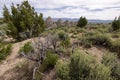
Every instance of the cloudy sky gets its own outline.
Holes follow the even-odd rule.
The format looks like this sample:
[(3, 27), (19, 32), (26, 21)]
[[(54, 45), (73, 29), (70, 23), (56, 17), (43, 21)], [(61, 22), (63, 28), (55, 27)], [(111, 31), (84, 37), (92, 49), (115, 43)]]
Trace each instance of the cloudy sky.
[[(120, 16), (120, 0), (28, 0), (32, 6), (34, 6), (36, 11), (39, 13), (43, 13), (44, 15), (44, 17), (46, 17), (50, 16), (56, 18), (79, 18), (80, 16), (84, 16), (88, 19), (99, 19), (106, 20), (110, 19), (108, 20), (112, 20), (116, 17), (114, 16)], [(12, 2), (15, 4), (21, 3), (24, 0), (0, 0), (0, 17), (2, 17), (2, 9), (4, 4), (8, 6), (6, 7), (10, 7), (10, 6)]]

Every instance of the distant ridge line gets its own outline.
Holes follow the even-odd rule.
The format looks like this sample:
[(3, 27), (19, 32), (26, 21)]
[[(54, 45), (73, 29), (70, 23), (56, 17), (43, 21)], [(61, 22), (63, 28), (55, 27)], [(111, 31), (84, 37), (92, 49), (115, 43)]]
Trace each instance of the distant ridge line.
[[(88, 22), (91, 23), (110, 23), (114, 20), (106, 20), (94, 19), (88, 19)], [(62, 19), (64, 21), (68, 20), (71, 21), (78, 21), (79, 18), (52, 18), (53, 21), (57, 21), (58, 19)], [(44, 19), (46, 19), (45, 17)]]

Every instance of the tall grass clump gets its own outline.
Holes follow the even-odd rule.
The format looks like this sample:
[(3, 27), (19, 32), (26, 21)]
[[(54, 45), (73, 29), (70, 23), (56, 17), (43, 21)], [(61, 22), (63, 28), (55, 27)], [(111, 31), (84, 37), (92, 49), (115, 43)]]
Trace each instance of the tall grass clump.
[(114, 53), (107, 53), (103, 55), (103, 59), (102, 59), (101, 63), (108, 67), (109, 67), (110, 71), (111, 69), (111, 74), (112, 78), (114, 78), (116, 80), (120, 80), (120, 62), (119, 62), (116, 54)]

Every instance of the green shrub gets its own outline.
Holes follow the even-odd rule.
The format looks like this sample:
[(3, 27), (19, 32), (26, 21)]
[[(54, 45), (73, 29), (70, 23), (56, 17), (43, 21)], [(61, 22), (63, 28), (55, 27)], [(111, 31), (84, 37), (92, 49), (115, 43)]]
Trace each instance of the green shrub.
[(90, 76), (91, 66), (90, 68), (91, 63), (94, 63), (94, 58), (84, 52), (77, 52), (75, 53), (71, 56), (70, 61), (69, 67), (70, 69), (69, 73), (70, 77), (71, 80), (80, 80), (87, 79), (88, 76)]
[(61, 40), (65, 40), (66, 39), (68, 35), (62, 30), (58, 32), (59, 39)]
[(6, 58), (10, 53), (12, 49), (12, 44), (7, 44), (9, 45), (5, 46), (1, 44), (0, 45), (0, 61), (6, 59)]
[(69, 73), (71, 80), (112, 80), (115, 78), (112, 78), (111, 73), (111, 69), (107, 66), (103, 64), (99, 63), (97, 63), (92, 55), (86, 54), (87, 53), (80, 51), (82, 52), (77, 52), (72, 55), (70, 59), (70, 63), (69, 65), (70, 71)]
[(55, 70), (56, 68), (56, 73), (58, 77), (62, 80), (69, 80), (69, 71), (68, 62), (62, 61), (64, 60), (58, 60), (57, 65), (56, 63), (56, 67)]
[(119, 39), (114, 41), (113, 42), (109, 35), (103, 34), (104, 33), (94, 32), (89, 32), (85, 34), (82, 34), (84, 35), (80, 38), (81, 42), (81, 43), (83, 46), (88, 48), (92, 46), (90, 45), (99, 45), (104, 47), (110, 50), (110, 51), (118, 53), (118, 57), (120, 57), (120, 53), (119, 55), (120, 51), (120, 40)]
[(117, 60), (117, 55), (113, 53), (107, 53), (103, 55), (102, 63), (107, 66), (111, 68), (112, 67), (116, 64)]
[(117, 58), (117, 55), (114, 53), (108, 53), (103, 55), (102, 64), (103, 64), (108, 67), (110, 68), (111, 72), (111, 76), (116, 80), (120, 80), (120, 63)]
[(26, 42), (28, 43), (25, 43), (23, 47), (20, 48), (19, 52), (24, 52), (26, 54), (33, 49), (32, 44), (31, 42)]
[(81, 39), (81, 46), (82, 44), (84, 48), (91, 48), (92, 46), (92, 42), (90, 41), (85, 38)]
[(58, 55), (50, 52), (48, 50), (47, 55), (46, 57), (48, 58), (45, 59), (45, 63), (48, 65), (54, 66), (56, 63), (58, 59)]
[(58, 32), (58, 35), (62, 46), (67, 47), (70, 45), (70, 39), (68, 35), (68, 34), (63, 31), (59, 31), (61, 32)]
[(43, 72), (50, 68), (53, 68), (54, 66), (54, 64), (55, 66), (58, 59), (58, 55), (52, 52), (53, 51), (48, 51), (46, 57), (46, 58), (41, 67), (41, 71)]
[(81, 40), (81, 44), (84, 45), (89, 44), (87, 45), (92, 45), (90, 44), (95, 45), (100, 45), (106, 47), (112, 46), (111, 45), (111, 40), (109, 36), (101, 33), (86, 33), (88, 34), (84, 34), (80, 40)]
[(110, 27), (107, 23), (107, 25), (98, 26), (97, 29), (94, 29), (98, 32), (103, 33), (109, 33), (111, 29), (111, 25)]
[(66, 39), (62, 41), (61, 40), (61, 45), (65, 47), (69, 47), (70, 43), (70, 38), (68, 38)]
[[(59, 79), (60, 77), (60, 80), (119, 80), (120, 78), (120, 63), (116, 63), (117, 58), (116, 55), (112, 54), (105, 54), (103, 57), (103, 59), (101, 63), (98, 63), (94, 57), (88, 53), (87, 53), (83, 51), (76, 51), (75, 53), (71, 55), (70, 59), (70, 63), (69, 61), (65, 61), (61, 60), (57, 62), (56, 67), (56, 73)], [(113, 66), (114, 64), (115, 66), (116, 67), (112, 68)], [(112, 67), (109, 66), (111, 66), (112, 64)]]
[[(102, 64), (96, 64), (91, 66), (91, 70), (90, 75), (86, 80), (113, 80), (113, 78), (111, 76), (111, 72), (110, 68)], [(85, 80), (85, 79), (84, 78), (84, 80)]]
[(119, 39), (117, 40), (112, 42), (110, 48), (111, 51), (116, 52), (118, 53), (118, 57), (120, 57), (120, 40)]
[(80, 41), (81, 45), (82, 45), (87, 48), (89, 48), (93, 45), (99, 45), (104, 47), (108, 49), (113, 52), (115, 52), (119, 55), (117, 56), (120, 57), (120, 40), (119, 39), (114, 41), (113, 42), (109, 35), (104, 34), (99, 32), (94, 31), (92, 32), (88, 32), (82, 35), (82, 37), (80, 39), (81, 43)]
[(78, 26), (76, 30), (78, 34), (79, 33), (83, 33), (86, 32), (84, 28), (78, 28)]
[(120, 80), (120, 62), (117, 62), (117, 63), (113, 69), (112, 71), (112, 75), (116, 80)]
[(110, 39), (107, 35), (103, 34), (96, 34), (92, 36), (87, 37), (89, 38), (87, 39), (93, 42), (92, 43), (97, 45), (108, 46), (110, 41)]

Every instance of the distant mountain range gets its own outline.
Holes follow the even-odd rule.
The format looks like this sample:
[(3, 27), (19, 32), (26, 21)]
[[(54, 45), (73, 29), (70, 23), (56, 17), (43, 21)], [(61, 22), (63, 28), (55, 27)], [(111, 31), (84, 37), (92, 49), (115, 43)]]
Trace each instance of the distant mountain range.
[[(103, 20), (93, 19), (89, 19), (88, 22), (91, 23), (111, 23), (113, 21), (111, 20)], [(71, 21), (78, 21), (79, 18), (52, 18), (53, 21), (57, 21), (58, 19), (62, 19), (64, 21), (68, 20)]]
[[(88, 22), (91, 23), (110, 23), (114, 20), (105, 20), (93, 19), (88, 19)], [(57, 21), (58, 19), (62, 19), (64, 21), (68, 20), (71, 21), (78, 21), (80, 19), (78, 18), (52, 18), (53, 21)], [(1, 21), (3, 18), (0, 18)], [(46, 19), (45, 17), (44, 19)]]

